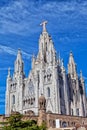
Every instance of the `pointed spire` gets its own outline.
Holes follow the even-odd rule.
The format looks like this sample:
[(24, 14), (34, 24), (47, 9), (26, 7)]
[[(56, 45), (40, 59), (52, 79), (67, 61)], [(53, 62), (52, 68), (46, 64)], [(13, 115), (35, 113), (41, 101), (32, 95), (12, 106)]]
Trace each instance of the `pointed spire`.
[(17, 60), (22, 60), (22, 56), (21, 49), (18, 49)]
[(10, 78), (11, 77), (10, 70), (10, 66), (8, 69), (8, 76), (6, 77)]
[(61, 62), (61, 66), (64, 67), (64, 60), (62, 58)]
[(81, 82), (85, 82), (84, 81), (83, 75), (81, 69), (80, 72), (80, 78)]
[(47, 21), (44, 21), (40, 24), (43, 28), (43, 32), (46, 32), (46, 27)]
[(58, 54), (58, 64), (60, 65), (61, 60), (60, 55), (60, 51)]
[(22, 54), (20, 49), (18, 49), (18, 52), (17, 57), (15, 63), (15, 73), (19, 73), (23, 72), (23, 65)]
[[(56, 56), (56, 52), (54, 47), (53, 42), (50, 36), (46, 30), (46, 27), (47, 21), (43, 21), (40, 25), (44, 28), (43, 29), (41, 36), (40, 34), (39, 45), (39, 51), (38, 55), (39, 59), (38, 61), (42, 63), (40, 64), (44, 63), (49, 64), (51, 65), (51, 64), (55, 65), (57, 63), (56, 60), (57, 62)], [(37, 62), (37, 59), (36, 60)]]
[(80, 78), (83, 79), (82, 72), (82, 70), (80, 70)]
[(61, 67), (63, 72), (65, 72), (64, 64), (64, 60), (62, 58), (61, 63)]
[(70, 52), (69, 63), (70, 64), (75, 64), (73, 54), (71, 50)]
[(72, 76), (70, 77), (76, 78), (77, 77), (77, 73), (76, 66), (72, 52), (70, 52), (69, 60), (68, 67), (68, 73)]

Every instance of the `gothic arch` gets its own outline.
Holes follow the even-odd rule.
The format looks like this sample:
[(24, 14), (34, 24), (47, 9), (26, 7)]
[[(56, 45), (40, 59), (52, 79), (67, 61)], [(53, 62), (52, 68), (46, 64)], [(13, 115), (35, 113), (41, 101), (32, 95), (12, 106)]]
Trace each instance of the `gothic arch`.
[(67, 122), (65, 121), (62, 122), (62, 127), (67, 127)]

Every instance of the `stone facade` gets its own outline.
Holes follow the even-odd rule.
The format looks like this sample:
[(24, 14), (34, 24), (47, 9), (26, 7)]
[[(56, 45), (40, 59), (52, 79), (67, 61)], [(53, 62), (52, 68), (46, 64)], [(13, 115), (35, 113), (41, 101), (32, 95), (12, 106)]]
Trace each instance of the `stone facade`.
[(40, 34), (39, 43), (39, 49), (38, 53), (36, 57), (34, 55), (32, 58), (32, 68), (30, 72), (28, 77), (25, 77), (24, 68), (24, 63), (22, 59), (22, 55), (21, 50), (18, 50), (18, 52), (14, 67), (14, 73), (12, 78), (10, 74), (10, 68), (8, 71), (7, 81), (6, 94), (6, 98), (5, 113), (8, 117), (10, 115), (12, 111), (17, 111), (23, 114), (30, 113), (35, 114), (33, 115), (38, 115), (39, 111), (39, 105), (38, 100), (42, 93), (43, 94), (46, 100), (46, 112), (51, 113), (60, 114), (67, 115), (82, 116), (86, 116), (86, 100), (85, 89), (84, 80), (81, 72), (80, 76), (78, 76), (77, 71), (76, 65), (74, 59), (72, 52), (70, 52), (68, 67), (68, 72), (67, 74), (63, 64), (63, 60), (61, 60), (59, 56), (57, 59), (56, 51), (51, 37), (48, 33), (46, 29), (46, 25), (47, 21), (46, 21), (41, 24), (43, 27), (42, 33)]
[[(46, 112), (46, 100), (44, 96), (42, 95), (41, 95), (38, 102), (39, 104), (39, 111), (38, 116), (35, 116), (33, 112), (32, 114), (32, 111), (28, 111), (24, 116), (23, 114), (22, 121), (31, 120), (35, 120), (39, 126), (43, 124), (41, 123), (45, 123), (47, 127), (48, 130), (52, 130), (50, 129), (55, 130), (78, 130), (80, 128), (86, 128), (87, 130), (87, 118), (85, 117), (75, 116), (65, 115), (57, 114), (49, 112)], [(1, 125), (4, 121), (4, 123), (8, 121), (9, 117), (8, 118), (2, 115), (0, 117), (0, 123)], [(15, 115), (16, 113), (16, 115), (20, 113), (18, 112), (12, 112), (11, 114)], [(59, 126), (57, 122), (57, 121), (59, 121)], [(7, 123), (6, 125), (8, 125)], [(2, 128), (2, 125), (1, 126)]]

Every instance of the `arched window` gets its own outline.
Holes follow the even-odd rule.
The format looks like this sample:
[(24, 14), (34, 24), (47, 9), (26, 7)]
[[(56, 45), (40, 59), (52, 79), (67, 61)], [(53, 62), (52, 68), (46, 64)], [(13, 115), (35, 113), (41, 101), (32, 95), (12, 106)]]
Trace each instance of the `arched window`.
[(50, 96), (50, 88), (48, 86), (47, 90), (47, 94), (49, 98)]
[(62, 127), (67, 127), (67, 123), (65, 121), (63, 122), (62, 123)]
[(12, 98), (12, 103), (15, 104), (15, 95), (13, 95)]

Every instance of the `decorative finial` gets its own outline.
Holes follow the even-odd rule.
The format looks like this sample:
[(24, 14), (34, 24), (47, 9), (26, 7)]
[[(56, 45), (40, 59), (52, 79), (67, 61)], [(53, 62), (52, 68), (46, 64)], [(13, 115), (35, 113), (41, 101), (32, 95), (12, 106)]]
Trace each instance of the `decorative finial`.
[(73, 54), (71, 50), (70, 52), (70, 56), (74, 55)]
[(80, 70), (80, 78), (83, 78), (82, 74), (82, 70)]
[(64, 60), (62, 58), (61, 63), (62, 71), (65, 72), (64, 64)]
[(46, 27), (47, 21), (43, 21), (40, 25), (41, 26), (43, 26), (43, 32), (46, 32)]
[(21, 49), (18, 49), (17, 57), (17, 61), (18, 59), (22, 60), (22, 56)]
[(61, 63), (62, 67), (64, 67), (64, 60), (62, 58)]
[(21, 49), (19, 47), (18, 52), (19, 53), (21, 53)]

